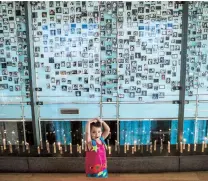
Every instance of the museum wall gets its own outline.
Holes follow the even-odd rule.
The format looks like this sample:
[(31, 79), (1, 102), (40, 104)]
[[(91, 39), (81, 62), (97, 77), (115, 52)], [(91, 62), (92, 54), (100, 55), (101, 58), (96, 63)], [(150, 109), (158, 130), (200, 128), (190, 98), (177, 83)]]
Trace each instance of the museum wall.
[[(34, 94), (37, 99), (37, 110), (40, 128), (41, 142), (47, 153), (49, 143), (51, 151), (58, 142), (70, 153), (71, 146), (78, 152), (77, 145), (81, 146), (84, 151), (84, 126), (89, 118), (100, 117), (111, 126), (111, 134), (107, 140), (108, 146), (112, 145), (113, 154), (118, 155), (118, 149), (125, 150), (126, 146), (131, 145), (135, 148), (142, 146), (142, 154), (151, 154), (151, 150), (160, 150), (156, 154), (170, 154), (172, 149), (174, 156), (179, 150), (177, 137), (178, 131), (180, 83), (182, 75), (186, 76), (185, 83), (185, 102), (183, 129), (183, 143), (187, 152), (190, 147), (195, 151), (195, 144), (200, 144), (199, 154), (206, 152), (200, 147), (206, 147), (207, 139), (207, 72), (208, 68), (207, 61), (208, 2), (189, 2), (188, 17), (188, 26), (186, 31), (182, 32), (183, 7), (185, 3), (176, 1), (111, 1), (52, 1), (30, 2), (30, 6), (22, 2), (11, 2), (1, 1), (0, 6), (0, 124), (0, 136), (1, 154), (6, 154), (10, 152), (10, 145), (17, 151), (20, 145), (22, 151), (34, 144), (32, 121), (31, 105), (29, 61), (34, 65), (35, 69), (32, 75), (35, 79)], [(182, 37), (187, 35), (187, 54), (186, 59), (180, 59), (183, 53), (182, 44)], [(29, 21), (32, 28), (32, 39), (28, 40), (26, 26)], [(32, 43), (33, 54), (32, 59), (28, 59), (28, 42)], [(25, 10), (28, 6), (31, 14), (27, 22)], [(63, 111), (68, 109), (75, 110), (75, 114), (64, 114)], [(187, 68), (181, 71), (181, 65), (185, 62)], [(39, 153), (35, 147), (35, 152)]]

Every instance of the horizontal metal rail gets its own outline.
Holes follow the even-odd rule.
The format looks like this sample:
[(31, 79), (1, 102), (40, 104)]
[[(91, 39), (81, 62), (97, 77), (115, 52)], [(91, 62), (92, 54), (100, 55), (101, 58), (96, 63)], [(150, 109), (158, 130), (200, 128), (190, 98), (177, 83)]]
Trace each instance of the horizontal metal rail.
[[(176, 120), (179, 118), (173, 117), (171, 118), (169, 117), (165, 118), (118, 118), (120, 119), (112, 118), (103, 118), (103, 120), (110, 121), (140, 121), (147, 120), (154, 121), (152, 120), (159, 121), (163, 121)], [(93, 118), (40, 118), (40, 121), (71, 121), (86, 121)], [(23, 122), (23, 119), (17, 118), (0, 118), (0, 122)], [(197, 117), (197, 120), (208, 120), (208, 117)], [(24, 121), (26, 122), (30, 122), (33, 120), (29, 118), (24, 118)], [(195, 117), (187, 117), (183, 118), (186, 119), (195, 120)]]

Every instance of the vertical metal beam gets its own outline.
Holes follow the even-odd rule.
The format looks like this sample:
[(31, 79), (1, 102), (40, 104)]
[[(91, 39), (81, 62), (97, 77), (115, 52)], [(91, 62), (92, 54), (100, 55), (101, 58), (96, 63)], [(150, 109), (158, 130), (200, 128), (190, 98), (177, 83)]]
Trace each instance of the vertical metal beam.
[[(102, 120), (103, 114), (103, 102), (102, 98), (103, 100), (102, 92), (103, 86), (104, 85), (100, 84), (100, 88), (101, 92), (100, 97), (100, 105), (99, 103), (100, 109), (100, 117)], [(101, 40), (101, 36), (100, 37), (100, 41), (99, 44), (100, 42), (99, 49), (100, 52), (99, 53), (99, 60), (101, 63), (101, 42), (100, 44)], [(100, 83), (102, 83), (102, 66), (100, 63)], [(101, 35), (101, 33), (100, 34), (101, 30), (101, 23), (99, 20), (99, 35)], [(99, 19), (101, 16), (101, 11), (99, 14)], [(100, 1), (99, 3), (99, 10), (100, 8)]]
[(184, 115), (185, 99), (186, 75), (186, 65), (187, 49), (187, 45), (188, 27), (188, 6), (189, 2), (187, 1), (185, 1), (183, 5), (182, 22), (182, 36), (181, 53), (181, 61), (180, 78), (180, 88), (181, 86), (179, 98), (180, 101), (178, 115), (178, 143), (180, 143), (183, 139), (183, 129)]
[(195, 130), (194, 139), (194, 144), (198, 143), (197, 142), (198, 133), (197, 129), (198, 129), (197, 123), (198, 119), (198, 98), (199, 96), (198, 91), (198, 87), (197, 90), (196, 98), (195, 109), (195, 128), (194, 132)]
[[(118, 56), (118, 36), (116, 36), (117, 44), (116, 54), (116, 58), (117, 62), (116, 60), (117, 77), (117, 91), (116, 106), (116, 112), (117, 128), (117, 141), (119, 144), (118, 146), (120, 147), (120, 128), (119, 130), (120, 126), (119, 127), (120, 123), (119, 125), (120, 118), (119, 120), (120, 116), (119, 109), (120, 106), (119, 101), (119, 71)], [(116, 30), (118, 34), (118, 29), (117, 22), (116, 23)], [(117, 18), (118, 16), (118, 9), (117, 7), (116, 16)], [(117, 5), (116, 5), (118, 8), (118, 3), (116, 2)], [(117, 21), (117, 19), (115, 20)]]
[(27, 48), (28, 66), (29, 73), (30, 97), (31, 105), (32, 121), (33, 133), (34, 141), (34, 145), (37, 146), (40, 144), (40, 131), (38, 113), (38, 108), (36, 104), (37, 100), (37, 97), (35, 93), (36, 81), (35, 76), (34, 57), (34, 53), (33, 49), (34, 49), (33, 45), (32, 26), (32, 11), (31, 2), (29, 1), (25, 1), (24, 3), (25, 9), (26, 27), (26, 33), (27, 39), (26, 37), (27, 43)]

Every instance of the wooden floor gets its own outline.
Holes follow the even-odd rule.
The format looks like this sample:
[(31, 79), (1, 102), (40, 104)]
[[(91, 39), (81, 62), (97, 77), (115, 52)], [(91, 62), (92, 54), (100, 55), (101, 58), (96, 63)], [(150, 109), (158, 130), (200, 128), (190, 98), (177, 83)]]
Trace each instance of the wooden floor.
[[(109, 174), (109, 178), (105, 179), (107, 180), (116, 181), (116, 180), (121, 181), (208, 181), (208, 171), (206, 172), (190, 172), (182, 173), (184, 172), (176, 173), (169, 173), (149, 174)], [(81, 181), (88, 180), (95, 180), (91, 178), (86, 178), (84, 174), (58, 174), (54, 173), (50, 174), (43, 173), (45, 174), (39, 173), (0, 173), (0, 181), (76, 181), (76, 179), (83, 180)]]

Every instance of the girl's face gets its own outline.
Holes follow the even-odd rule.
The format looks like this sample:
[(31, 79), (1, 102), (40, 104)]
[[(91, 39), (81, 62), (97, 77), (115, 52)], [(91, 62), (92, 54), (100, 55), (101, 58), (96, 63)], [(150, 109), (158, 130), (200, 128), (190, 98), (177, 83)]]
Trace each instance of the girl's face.
[(95, 127), (93, 126), (91, 130), (91, 138), (94, 140), (96, 140), (100, 138), (102, 134), (101, 127)]

